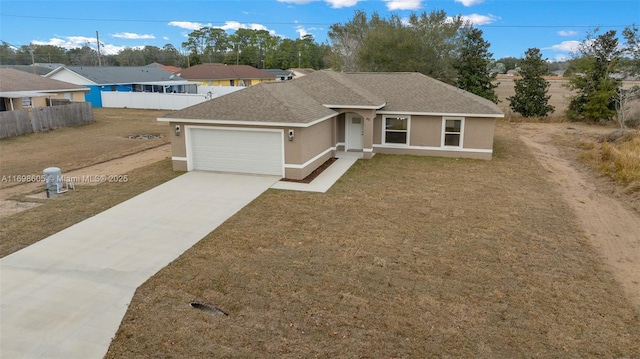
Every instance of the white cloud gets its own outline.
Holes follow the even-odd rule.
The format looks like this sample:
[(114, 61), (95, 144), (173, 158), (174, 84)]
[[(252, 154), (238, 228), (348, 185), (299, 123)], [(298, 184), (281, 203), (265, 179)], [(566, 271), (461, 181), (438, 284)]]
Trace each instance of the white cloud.
[(236, 31), (239, 29), (263, 30), (267, 30), (271, 36), (277, 36), (275, 30), (270, 30), (265, 26), (261, 24), (254, 23), (248, 24), (244, 24), (237, 21), (225, 21), (225, 25), (219, 26), (215, 26), (215, 28), (219, 28), (226, 31), (231, 30)]
[(309, 35), (309, 33), (306, 29), (301, 26), (297, 26), (296, 28), (296, 32), (298, 33), (300, 38), (305, 37), (303, 36)]
[(559, 31), (558, 34), (559, 36), (568, 37), (577, 36), (578, 34), (578, 32), (577, 31), (569, 30), (561, 30), (563, 31)]
[(39, 41), (35, 40), (30, 43), (38, 45), (49, 45), (61, 47), (68, 49), (71, 49), (90, 45), (91, 44), (96, 44), (96, 39), (94, 38), (79, 36), (69, 36), (71, 37), (59, 38), (52, 38), (47, 41)]
[(572, 41), (564, 41), (559, 44), (553, 45), (549, 47), (544, 48), (542, 49), (549, 50), (568, 52), (577, 52), (581, 43), (580, 41), (570, 40)]
[(455, 0), (455, 2), (461, 3), (463, 6), (468, 7), (480, 4), (484, 2), (484, 0)]
[[(126, 48), (128, 48), (124, 46), (120, 46), (109, 44), (103, 44), (101, 47), (101, 53), (104, 54), (111, 55), (115, 55)], [(145, 46), (137, 46), (132, 48), (136, 49), (140, 49), (144, 47)]]
[(422, 1), (420, 0), (384, 0), (389, 11), (398, 10), (418, 10), (423, 6), (421, 5)]
[[(38, 45), (49, 45), (61, 47), (67, 49), (73, 49), (88, 46), (97, 50), (96, 39), (92, 37), (76, 36), (70, 36), (62, 38), (52, 38), (47, 41), (39, 41), (35, 40), (30, 43)], [(103, 44), (101, 41), (101, 54), (114, 55), (118, 53), (126, 47), (109, 44)]]
[(462, 19), (471, 23), (475, 25), (483, 25), (490, 24), (501, 18), (491, 14), (487, 15), (483, 15), (477, 14), (473, 13), (475, 14), (465, 15), (461, 15)]
[(140, 34), (125, 32), (121, 32), (123, 33), (117, 33), (110, 36), (117, 38), (130, 39), (155, 39), (155, 35), (145, 34)]
[(204, 27), (209, 27), (213, 26), (209, 23), (210, 24), (204, 24), (196, 22), (182, 21), (172, 21), (167, 24), (170, 26), (174, 26), (185, 29), (192, 30), (197, 30)]
[(354, 6), (360, 1), (358, 0), (325, 0), (325, 2), (329, 4), (332, 8), (336, 8), (350, 7)]

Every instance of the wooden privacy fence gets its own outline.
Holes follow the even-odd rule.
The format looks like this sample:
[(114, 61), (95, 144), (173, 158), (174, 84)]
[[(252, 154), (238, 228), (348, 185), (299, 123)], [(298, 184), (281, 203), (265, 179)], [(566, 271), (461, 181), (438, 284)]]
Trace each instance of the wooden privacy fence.
[(47, 131), (53, 129), (93, 123), (94, 119), (91, 104), (87, 102), (82, 103), (73, 103), (66, 105), (7, 111), (0, 112), (0, 138), (6, 138), (31, 133)]

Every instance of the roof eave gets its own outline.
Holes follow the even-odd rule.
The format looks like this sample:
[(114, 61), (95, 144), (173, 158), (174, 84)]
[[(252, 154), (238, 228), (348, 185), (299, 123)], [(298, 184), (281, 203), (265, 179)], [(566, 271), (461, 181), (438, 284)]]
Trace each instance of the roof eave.
[(384, 110), (382, 111), (377, 111), (378, 114), (389, 115), (391, 114), (396, 115), (412, 115), (435, 116), (439, 116), (462, 117), (469, 117), (492, 118), (504, 118), (505, 116), (504, 114), (478, 113), (456, 113), (434, 112), (430, 112), (408, 111), (394, 111)]
[(185, 119), (162, 117), (157, 118), (158, 123), (159, 122), (188, 123), (203, 124), (228, 125), (247, 126), (274, 127), (291, 127), (306, 128), (335, 117), (338, 114), (332, 114), (327, 116), (307, 122), (272, 122), (250, 121), (221, 120), (205, 119)]
[(384, 103), (380, 105), (347, 105), (327, 104), (323, 104), (323, 106), (332, 109), (337, 109), (335, 108), (344, 109), (367, 109), (378, 110), (386, 106), (386, 103)]

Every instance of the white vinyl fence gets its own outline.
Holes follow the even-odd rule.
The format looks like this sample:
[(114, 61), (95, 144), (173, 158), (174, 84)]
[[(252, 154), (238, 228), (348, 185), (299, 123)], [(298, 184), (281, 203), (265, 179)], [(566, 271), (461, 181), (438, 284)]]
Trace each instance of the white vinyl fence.
[(179, 110), (205, 101), (214, 98), (243, 89), (245, 87), (198, 86), (198, 94), (168, 93), (138, 92), (101, 92), (102, 102), (102, 106), (106, 108), (123, 108), (146, 109), (175, 110)]
[(208, 100), (207, 95), (197, 94), (154, 93), (146, 92), (102, 92), (101, 94), (103, 107), (108, 108), (123, 108), (146, 109), (175, 110), (179, 110)]
[(198, 94), (203, 94), (207, 95), (212, 98), (214, 98), (246, 88), (247, 87), (227, 86), (202, 86), (198, 85)]

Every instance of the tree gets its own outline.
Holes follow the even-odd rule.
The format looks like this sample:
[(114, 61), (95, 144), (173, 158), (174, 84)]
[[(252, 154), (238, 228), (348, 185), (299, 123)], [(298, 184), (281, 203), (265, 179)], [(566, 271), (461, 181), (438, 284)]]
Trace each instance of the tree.
[(462, 31), (462, 35), (459, 50), (459, 55), (456, 61), (455, 66), (458, 72), (457, 85), (460, 88), (487, 99), (497, 104), (498, 99), (494, 89), (499, 85), (493, 84), (496, 74), (490, 72), (491, 59), (493, 54), (489, 52), (490, 43), (484, 40), (482, 36), (483, 31), (471, 26), (465, 26)]
[(125, 48), (120, 51), (117, 56), (117, 59), (119, 66), (141, 66), (145, 64), (144, 54), (139, 49), (129, 48)]
[(0, 50), (0, 65), (15, 65), (16, 63), (16, 51), (7, 43), (3, 41), (1, 41)]
[(510, 108), (525, 117), (545, 117), (554, 111), (554, 107), (548, 104), (550, 97), (547, 93), (550, 84), (542, 76), (548, 74), (548, 67), (538, 48), (531, 48), (526, 51), (525, 57), (520, 63), (520, 73), (523, 79), (515, 80), (515, 95), (506, 99), (510, 102)]
[(369, 31), (369, 26), (367, 16), (365, 12), (360, 10), (355, 12), (353, 19), (345, 24), (335, 24), (331, 25), (328, 35), (332, 43), (332, 60), (333, 66), (336, 70), (349, 71), (358, 71), (358, 60), (361, 46)]
[(360, 51), (356, 60), (358, 71), (373, 72), (392, 71), (407, 71), (416, 70), (408, 67), (414, 66), (415, 53), (417, 49), (416, 46), (415, 38), (411, 36), (399, 17), (394, 14), (389, 20), (383, 19), (375, 12), (369, 22), (369, 30), (366, 37), (361, 41)]
[(82, 48), (78, 48), (72, 49), (68, 51), (70, 65), (85, 66), (98, 66), (98, 56), (97, 51), (88, 46), (83, 46)]
[(424, 12), (420, 15), (415, 15), (410, 16), (408, 29), (412, 32), (408, 35), (415, 37), (418, 41), (416, 48), (415, 59), (420, 59), (413, 66), (412, 71), (416, 71), (450, 84), (455, 84), (457, 75), (457, 71), (454, 64), (459, 48), (460, 40), (462, 36), (462, 30), (465, 26), (465, 21), (459, 16), (450, 17), (442, 10), (429, 13)]
[(634, 24), (623, 30), (623, 36), (626, 41), (626, 46), (625, 50), (624, 50), (629, 57), (630, 66), (630, 73), (635, 75), (640, 73), (640, 36), (638, 27)]
[(615, 103), (616, 91), (621, 86), (621, 80), (617, 77), (612, 75), (618, 71), (618, 64), (621, 54), (615, 30), (611, 30), (594, 38), (593, 37), (598, 30), (596, 29), (593, 34), (588, 34), (585, 40), (581, 43), (577, 57), (572, 60), (574, 71), (569, 80), (569, 88), (578, 92), (570, 101), (566, 115), (572, 120), (593, 122), (600, 121), (611, 121), (616, 115)]
[(496, 62), (504, 64), (506, 70), (515, 70), (517, 66), (518, 67), (521, 60), (520, 58), (512, 57), (503, 57), (503, 58), (496, 60)]
[(163, 46), (162, 51), (163, 55), (162, 64), (170, 66), (174, 66), (181, 67), (183, 66), (182, 61), (182, 57), (180, 53), (173, 45), (168, 43)]
[(451, 63), (456, 51), (463, 21), (461, 17), (448, 17), (444, 11), (435, 11), (430, 13), (412, 14), (407, 22), (394, 14), (386, 20), (375, 13), (369, 19), (363, 11), (357, 11), (353, 19), (345, 24), (335, 24), (330, 27), (329, 36), (332, 43), (332, 64), (334, 68), (345, 71), (416, 71), (451, 84), (455, 83), (456, 71)]
[(629, 118), (627, 113), (631, 108), (631, 104), (635, 98), (640, 97), (640, 86), (635, 86), (629, 89), (624, 89), (621, 87), (617, 89), (617, 95), (614, 99), (615, 106), (617, 114), (616, 119), (622, 131), (626, 130), (626, 125)]

